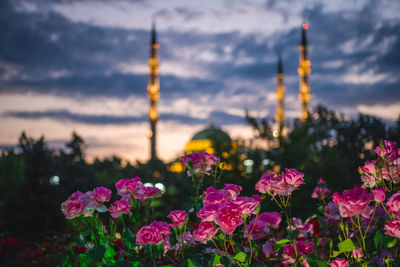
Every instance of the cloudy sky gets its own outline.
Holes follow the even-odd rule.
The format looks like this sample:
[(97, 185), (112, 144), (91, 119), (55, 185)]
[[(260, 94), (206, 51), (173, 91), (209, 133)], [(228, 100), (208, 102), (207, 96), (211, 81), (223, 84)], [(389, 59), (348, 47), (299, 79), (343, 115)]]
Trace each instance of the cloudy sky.
[(160, 50), (160, 77), (161, 87), (159, 135), (159, 156), (166, 161), (178, 155), (195, 132), (207, 126), (210, 118), (233, 137), (250, 137), (253, 133), (244, 121), (244, 110), (248, 109), (253, 115), (273, 117), (275, 110), (275, 78), (277, 53), (282, 52), (287, 94), (285, 99), (286, 113), (289, 119), (299, 117), (297, 65), (301, 23), (307, 23), (312, 66), (311, 83), (312, 98), (311, 105), (321, 104), (352, 117), (360, 112), (378, 116), (388, 121), (394, 121), (400, 112), (400, 2), (395, 0), (366, 1), (358, 0), (319, 1), (315, 0), (190, 0), (113, 1), (99, 0), (39, 0), (35, 1), (1, 0), (0, 6), (0, 148), (15, 145), (22, 130), (36, 138), (44, 134), (50, 145), (59, 147), (69, 139), (74, 129), (88, 142), (88, 157), (117, 155), (130, 161), (147, 159), (149, 155), (147, 112), (148, 106), (146, 87), (148, 76), (149, 33), (152, 17), (156, 20)]

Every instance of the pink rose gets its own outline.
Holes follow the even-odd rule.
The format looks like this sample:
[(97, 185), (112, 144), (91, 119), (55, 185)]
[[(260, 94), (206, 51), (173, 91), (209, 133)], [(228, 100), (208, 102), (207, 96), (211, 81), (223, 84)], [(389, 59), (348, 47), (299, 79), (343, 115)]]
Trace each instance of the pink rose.
[(397, 192), (397, 193), (391, 196), (385, 205), (389, 207), (388, 211), (395, 216), (395, 217), (400, 219), (400, 192)]
[(131, 205), (128, 201), (121, 199), (123, 200), (118, 200), (116, 201), (112, 204), (111, 205), (108, 210), (109, 210), (110, 214), (113, 218), (117, 218), (121, 215), (119, 214), (127, 214), (132, 215), (131, 210), (130, 212), (131, 206)]
[(205, 205), (214, 204), (222, 204), (227, 202), (226, 196), (224, 191), (223, 190), (219, 190), (211, 191), (210, 189), (206, 195), (206, 196), (203, 201), (204, 206)]
[(171, 234), (170, 227), (168, 223), (159, 221), (153, 221), (151, 225), (151, 226), (155, 229), (163, 236), (167, 236)]
[(218, 230), (214, 225), (213, 223), (209, 222), (200, 222), (198, 227), (197, 229), (193, 231), (193, 234), (194, 240), (205, 243), (206, 242), (209, 240), (211, 240)]
[(159, 244), (157, 243), (160, 243), (163, 239), (159, 231), (155, 227), (151, 226), (144, 226), (137, 232), (136, 237), (136, 245)]
[(117, 194), (124, 197), (128, 197), (135, 191), (136, 187), (136, 183), (140, 181), (140, 179), (139, 177), (135, 177), (131, 179), (122, 179), (118, 181), (115, 185), (116, 186)]
[(349, 262), (343, 258), (338, 258), (334, 260), (333, 260), (330, 264), (331, 267), (347, 267), (349, 266)]
[(145, 187), (145, 197), (150, 198), (154, 198), (158, 197), (162, 195), (162, 191), (159, 189), (158, 188), (149, 186), (150, 187)]
[(64, 214), (67, 220), (68, 219), (72, 219), (84, 213), (85, 209), (85, 207), (83, 203), (81, 201), (77, 200), (67, 200), (61, 204), (61, 210)]
[(243, 222), (242, 218), (241, 217), (241, 211), (238, 206), (232, 203), (228, 203), (223, 207), (218, 210), (216, 217), (216, 223), (220, 226), (222, 231), (228, 234), (232, 234), (238, 226), (240, 226)]
[(271, 184), (271, 182), (272, 178), (276, 176), (276, 174), (271, 174), (267, 172), (266, 171), (257, 183), (256, 182), (255, 189), (261, 193), (266, 193), (272, 189)]
[(262, 246), (262, 250), (265, 255), (265, 257), (269, 258), (270, 257), (276, 253), (274, 247), (276, 243), (276, 242), (275, 238), (271, 238)]
[(389, 221), (385, 226), (385, 230), (386, 230), (385, 234), (396, 238), (400, 238), (400, 220), (391, 220), (393, 221)]
[(270, 227), (275, 228), (273, 229), (278, 229), (279, 225), (281, 221), (281, 214), (277, 212), (263, 212), (258, 215), (258, 220), (262, 221)]
[[(192, 166), (192, 168), (195, 173), (203, 173), (209, 175), (209, 171), (211, 170), (212, 166), (216, 164), (218, 162), (218, 158), (214, 155), (203, 152), (199, 153), (195, 153), (186, 155), (182, 157), (181, 158), (182, 162), (184, 166), (190, 168), (189, 163), (190, 161)], [(191, 175), (190, 169), (187, 175)]]
[(110, 200), (112, 193), (112, 191), (107, 188), (103, 187), (98, 187), (93, 190), (94, 196), (97, 201), (102, 203), (104, 202), (108, 202)]
[(386, 191), (386, 189), (382, 188), (377, 188), (373, 191), (373, 195), (374, 199), (377, 203), (381, 203), (384, 202), (384, 201), (386, 197), (385, 193)]
[(94, 191), (89, 191), (83, 194), (78, 198), (85, 206), (85, 208), (94, 209), (97, 207), (98, 207), (99, 203), (97, 201), (93, 192)]
[(218, 210), (220, 208), (224, 205), (221, 204), (209, 204), (205, 206), (196, 214), (199, 218), (201, 218), (203, 222), (206, 221), (210, 221), (210, 222), (215, 220), (215, 217)]
[(313, 192), (311, 196), (312, 198), (316, 198), (320, 199), (327, 198), (329, 197), (331, 193), (329, 189), (328, 188), (316, 187)]
[(176, 227), (182, 225), (184, 225), (186, 220), (187, 214), (185, 211), (181, 210), (173, 210), (175, 211), (171, 211), (167, 217), (172, 220), (173, 224), (172, 222), (171, 227), (175, 228)]
[(352, 249), (352, 254), (355, 259), (362, 258), (364, 255), (362, 248), (358, 248), (353, 250)]
[(79, 191), (77, 191), (73, 193), (68, 199), (69, 200), (78, 200), (81, 195), (83, 195), (83, 193)]
[(339, 208), (338, 204), (337, 204), (332, 201), (328, 203), (328, 204), (325, 208), (325, 210), (324, 215), (330, 220), (336, 221), (340, 220), (341, 216), (340, 218)]
[(239, 195), (243, 188), (241, 186), (233, 184), (225, 184), (224, 189), (226, 196), (227, 199), (230, 200), (235, 200)]
[(345, 190), (337, 201), (339, 202), (339, 210), (342, 217), (350, 217), (355, 215), (360, 214), (367, 218), (369, 217), (370, 209), (369, 204), (372, 200), (372, 195), (367, 190), (362, 188), (358, 185), (354, 185), (354, 189)]
[[(299, 257), (306, 257), (314, 252), (314, 243), (309, 241), (296, 241), (296, 246), (297, 252)], [(284, 262), (282, 263), (286, 265), (294, 263), (296, 259), (296, 252), (295, 252), (293, 244), (286, 244), (283, 249), (283, 256)]]
[(360, 166), (358, 169), (359, 173), (361, 174), (361, 178), (363, 182), (364, 185), (370, 188), (372, 188), (375, 186), (378, 172), (379, 171), (377, 167), (375, 165), (375, 161), (367, 161), (364, 166)]
[(255, 218), (251, 220), (246, 229), (245, 233), (243, 237), (246, 238), (249, 236), (251, 240), (256, 240), (260, 239), (264, 237), (266, 232), (267, 233), (271, 231), (270, 230), (266, 224), (266, 223), (262, 221)]
[(235, 200), (231, 201), (232, 204), (233, 202), (236, 206), (237, 205), (241, 212), (241, 215), (245, 215), (247, 216), (251, 214), (256, 214), (257, 210), (257, 208), (259, 205), (259, 201), (255, 200), (254, 198), (248, 197), (239, 197)]
[(304, 184), (304, 174), (294, 169), (285, 169), (285, 173), (282, 173), (282, 175), (285, 181), (288, 185), (290, 185), (295, 188), (299, 187), (302, 184)]
[[(382, 145), (377, 146), (376, 149), (376, 153), (377, 153), (379, 157), (385, 158), (390, 161), (397, 157), (397, 147), (396, 149), (397, 143), (392, 141), (386, 140), (385, 139)], [(382, 146), (383, 145), (383, 149), (382, 151)]]

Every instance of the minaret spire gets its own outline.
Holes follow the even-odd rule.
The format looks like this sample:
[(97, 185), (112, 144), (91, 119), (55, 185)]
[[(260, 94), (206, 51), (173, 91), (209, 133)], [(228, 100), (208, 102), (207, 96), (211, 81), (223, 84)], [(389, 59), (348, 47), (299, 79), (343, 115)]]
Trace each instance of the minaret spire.
[(158, 54), (159, 44), (157, 43), (156, 34), (155, 23), (153, 19), (152, 27), (150, 45), (149, 73), (149, 80), (147, 88), (148, 93), (148, 97), (150, 101), (149, 115), (150, 127), (149, 137), (150, 141), (150, 147), (151, 159), (157, 159), (156, 140), (156, 124), (159, 117), (157, 109), (157, 102), (160, 95), (159, 77), (158, 74), (159, 70), (158, 59)]
[(308, 56), (308, 46), (306, 32), (308, 29), (307, 23), (302, 25), (301, 41), (299, 47), (299, 60), (298, 73), (300, 77), (299, 88), (299, 97), (301, 101), (301, 121), (304, 122), (307, 120), (309, 113), (309, 101), (311, 96), (310, 91), (309, 80), (309, 76), (311, 72), (311, 63)]
[(276, 78), (277, 76), (277, 87), (276, 91), (277, 99), (277, 107), (275, 119), (276, 119), (278, 127), (278, 135), (277, 135), (280, 140), (283, 136), (284, 120), (285, 119), (284, 114), (284, 102), (285, 90), (284, 83), (283, 78), (284, 80), (283, 66), (282, 61), (281, 54), (279, 54), (278, 59), (278, 64)]

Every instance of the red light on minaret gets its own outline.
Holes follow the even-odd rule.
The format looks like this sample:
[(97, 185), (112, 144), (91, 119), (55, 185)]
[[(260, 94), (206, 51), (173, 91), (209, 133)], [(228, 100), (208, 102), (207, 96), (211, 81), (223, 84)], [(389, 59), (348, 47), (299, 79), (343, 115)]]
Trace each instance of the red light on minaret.
[(302, 27), (304, 30), (308, 30), (308, 25), (307, 24), (303, 24)]

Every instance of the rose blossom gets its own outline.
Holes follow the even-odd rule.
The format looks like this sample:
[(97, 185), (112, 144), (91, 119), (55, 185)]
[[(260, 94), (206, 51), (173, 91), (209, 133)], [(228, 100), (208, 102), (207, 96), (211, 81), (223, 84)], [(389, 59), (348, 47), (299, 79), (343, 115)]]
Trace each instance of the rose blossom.
[(210, 222), (215, 220), (215, 217), (218, 210), (220, 208), (224, 205), (220, 204), (209, 204), (200, 209), (200, 210), (196, 215), (200, 218), (201, 218), (203, 222), (206, 221), (210, 221)]
[[(296, 241), (296, 246), (297, 252), (299, 257), (307, 257), (307, 255), (312, 254), (314, 251), (314, 243), (309, 241)], [(283, 260), (284, 258), (283, 264), (287, 265), (290, 264), (294, 263), (296, 259), (296, 253), (293, 244), (286, 244), (283, 249)]]
[(304, 184), (304, 174), (292, 168), (290, 169), (285, 169), (285, 171), (282, 175), (286, 183), (291, 186), (295, 188), (299, 187), (302, 184)]
[(339, 204), (339, 210), (342, 217), (350, 217), (359, 214), (363, 215), (364, 217), (368, 217), (371, 210), (368, 205), (372, 200), (372, 195), (367, 190), (362, 188), (358, 185), (354, 185), (354, 189), (344, 190), (342, 195), (335, 193), (333, 197), (334, 201)]
[(198, 227), (197, 229), (193, 231), (193, 234), (194, 240), (204, 243), (213, 238), (213, 236), (217, 233), (218, 229), (215, 227), (213, 223), (209, 222), (200, 222)]
[(234, 184), (226, 184), (224, 185), (224, 189), (226, 196), (226, 198), (229, 200), (235, 200), (239, 195), (243, 188), (241, 186)]
[(270, 227), (275, 228), (273, 229), (278, 229), (279, 225), (281, 221), (281, 214), (277, 212), (263, 212), (258, 215), (258, 220), (262, 221)]
[[(191, 162), (193, 170), (196, 173), (203, 173), (209, 175), (209, 171), (211, 170), (211, 167), (217, 163), (218, 159), (215, 155), (209, 154), (205, 152), (200, 152), (202, 153), (194, 153), (186, 155), (181, 157), (182, 162), (185, 167), (189, 167), (189, 162)], [(188, 171), (188, 175), (192, 175), (189, 169)]]
[[(227, 202), (228, 201), (226, 198), (225, 192), (222, 190), (207, 190), (205, 193), (206, 197), (204, 198), (203, 203), (204, 205), (215, 204), (222, 204)], [(207, 195), (206, 193), (207, 191)]]
[(171, 234), (170, 227), (168, 223), (160, 221), (156, 221), (156, 220), (152, 222), (151, 226), (159, 232), (162, 236), (166, 236), (170, 234)]
[(397, 192), (397, 193), (391, 196), (385, 205), (389, 207), (388, 211), (393, 214), (396, 218), (400, 218), (400, 192)]
[(272, 189), (270, 180), (271, 182), (272, 177), (276, 176), (276, 174), (271, 174), (267, 172), (266, 171), (257, 183), (256, 182), (255, 189), (261, 193), (266, 193)]
[(220, 226), (222, 231), (228, 234), (232, 234), (238, 226), (240, 226), (243, 222), (242, 218), (241, 217), (241, 211), (238, 206), (232, 203), (228, 203), (223, 207), (218, 210), (216, 216), (216, 223)]
[(112, 191), (107, 188), (103, 187), (98, 187), (93, 190), (93, 191), (95, 199), (99, 202), (104, 203), (102, 202), (107, 202), (109, 201), (111, 197)]
[(146, 226), (144, 226), (137, 232), (136, 237), (136, 245), (159, 244), (157, 243), (160, 243), (163, 239), (159, 231), (154, 227), (150, 225)]
[(349, 262), (346, 260), (342, 258), (338, 258), (334, 260), (330, 263), (330, 266), (333, 267), (347, 267), (349, 266)]
[(318, 198), (320, 199), (327, 198), (329, 197), (331, 193), (329, 189), (328, 188), (316, 187), (313, 192), (311, 196), (311, 198)]
[(386, 230), (385, 234), (396, 238), (400, 238), (400, 220), (391, 220), (393, 221), (389, 221), (385, 226), (385, 230)]
[(85, 207), (83, 203), (81, 201), (77, 200), (67, 200), (61, 204), (61, 210), (64, 214), (67, 220), (68, 219), (72, 219), (80, 215), (85, 211)]
[(162, 195), (162, 191), (158, 188), (157, 187), (147, 186), (149, 187), (145, 187), (145, 197), (150, 198), (154, 198), (158, 197)]
[(324, 214), (329, 220), (333, 220), (336, 221), (340, 220), (339, 205), (332, 201), (331, 200), (325, 208), (325, 210)]
[(352, 249), (352, 254), (355, 259), (362, 258), (364, 256), (363, 249), (361, 248), (357, 248), (353, 250)]
[(276, 239), (275, 238), (271, 238), (262, 246), (262, 250), (265, 255), (265, 257), (269, 258), (270, 257), (276, 253), (274, 247), (276, 243)]
[(79, 191), (77, 191), (73, 193), (68, 199), (69, 200), (78, 200), (81, 195), (82, 197), (83, 193)]
[(266, 232), (267, 233), (271, 231), (270, 230), (266, 224), (266, 223), (262, 221), (255, 218), (253, 218), (247, 227), (245, 233), (243, 237), (245, 238), (250, 237), (251, 240), (256, 240), (260, 239), (264, 237)]
[(140, 181), (140, 179), (139, 177), (135, 177), (131, 179), (122, 179), (117, 182), (116, 182), (115, 186), (117, 191), (117, 194), (124, 197), (128, 197), (135, 191), (136, 187), (136, 183)]
[(184, 225), (186, 220), (187, 214), (185, 211), (181, 210), (173, 210), (175, 211), (171, 211), (167, 217), (172, 220), (173, 223), (169, 225), (174, 228), (178, 226)]
[(383, 144), (383, 148), (384, 148), (382, 151), (382, 145), (377, 146), (375, 151), (380, 157), (384, 158), (384, 157), (390, 161), (391, 161), (397, 157), (397, 147), (396, 149), (397, 143), (392, 141), (386, 140), (384, 140)]
[(122, 199), (116, 201), (112, 204), (111, 205), (108, 210), (109, 210), (110, 214), (113, 218), (116, 218), (120, 216), (120, 214), (128, 214), (132, 215), (131, 210), (130, 212), (131, 206), (131, 204), (127, 201)]
[(231, 201), (232, 204), (233, 202), (236, 206), (237, 205), (241, 212), (241, 215), (245, 215), (256, 214), (258, 205), (259, 207), (259, 201), (251, 197), (239, 197), (235, 200)]
[(362, 166), (358, 167), (358, 170), (361, 175), (361, 180), (362, 180), (364, 185), (370, 188), (372, 188), (375, 186), (378, 172), (379, 171), (377, 167), (375, 165), (375, 161), (367, 161), (364, 166)]
[(373, 195), (374, 199), (377, 203), (381, 203), (384, 202), (384, 201), (386, 197), (385, 193), (386, 191), (386, 189), (382, 188), (377, 188), (373, 191)]

